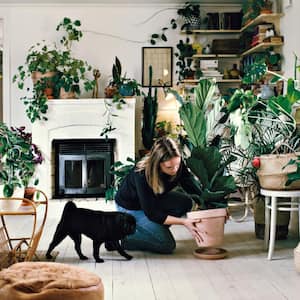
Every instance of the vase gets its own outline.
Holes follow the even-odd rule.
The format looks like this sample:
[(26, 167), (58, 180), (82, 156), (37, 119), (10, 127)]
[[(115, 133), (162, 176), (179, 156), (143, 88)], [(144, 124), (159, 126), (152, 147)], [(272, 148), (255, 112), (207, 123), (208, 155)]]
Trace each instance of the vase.
[(213, 209), (194, 211), (187, 213), (187, 217), (191, 219), (200, 219), (200, 222), (196, 223), (196, 226), (202, 234), (203, 241), (196, 240), (197, 245), (200, 247), (214, 247), (219, 246), (223, 244), (224, 236), (224, 226), (227, 216), (227, 212), (225, 208), (216, 208), (218, 209)]
[(16, 187), (12, 196), (8, 198), (4, 197), (3, 192), (3, 185), (0, 185), (0, 198), (4, 198), (1, 200), (0, 201), (0, 210), (7, 211), (13, 211), (17, 210), (20, 206), (22, 202), (22, 199), (18, 200), (13, 200), (9, 198), (23, 198), (24, 196), (24, 188)]

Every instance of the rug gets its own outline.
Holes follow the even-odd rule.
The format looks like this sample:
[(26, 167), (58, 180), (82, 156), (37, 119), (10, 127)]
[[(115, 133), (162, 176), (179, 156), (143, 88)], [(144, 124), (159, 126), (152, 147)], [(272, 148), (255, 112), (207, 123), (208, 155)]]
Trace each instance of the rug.
[[(33, 256), (32, 261), (53, 262), (55, 261), (59, 253), (59, 251), (52, 251), (51, 256), (52, 254), (52, 258), (51, 259), (47, 259), (46, 256), (46, 250), (38, 250), (37, 252), (36, 250), (36, 255)], [(4, 252), (0, 253), (0, 270), (4, 268), (6, 268), (13, 264), (13, 261), (10, 252)]]
[(59, 251), (52, 251), (51, 253), (52, 257), (51, 259), (47, 259), (46, 256), (46, 252), (48, 251), (44, 250), (38, 250), (37, 252), (36, 250), (36, 255), (34, 255), (32, 261), (33, 261), (54, 262), (56, 259), (59, 253)]

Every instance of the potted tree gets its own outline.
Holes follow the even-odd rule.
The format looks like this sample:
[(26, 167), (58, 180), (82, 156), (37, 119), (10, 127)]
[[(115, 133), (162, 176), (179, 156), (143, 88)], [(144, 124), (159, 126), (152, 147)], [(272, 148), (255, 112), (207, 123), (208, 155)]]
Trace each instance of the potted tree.
[[(225, 173), (225, 168), (237, 158), (231, 155), (224, 155), (216, 145), (214, 138), (210, 138), (215, 127), (215, 117), (220, 108), (218, 104), (219, 99), (214, 99), (215, 81), (203, 78), (195, 89), (195, 102), (185, 101), (175, 92), (175, 97), (182, 103), (178, 113), (183, 122), (184, 128), (191, 143), (192, 147), (191, 153), (186, 160), (188, 166), (201, 183), (202, 193), (195, 198), (199, 206), (199, 211), (195, 211), (188, 213), (188, 217), (195, 219), (201, 219), (201, 223), (197, 224), (201, 232), (206, 232), (203, 236), (203, 242), (199, 243), (200, 248), (195, 251), (195, 256), (221, 258), (226, 254), (223, 249), (215, 249), (207, 248), (218, 246), (222, 243), (224, 234), (224, 225), (227, 215), (227, 196), (236, 190), (234, 178), (230, 175)], [(217, 222), (211, 226), (211, 222)]]
[(24, 127), (13, 127), (9, 128), (6, 124), (0, 122), (0, 154), (1, 160), (0, 177), (1, 193), (7, 198), (13, 195), (17, 188), (23, 188), (20, 196), (24, 197), (24, 188), (30, 184), (34, 185), (38, 184), (38, 179), (34, 177), (36, 165), (42, 163), (43, 159), (40, 151), (36, 145), (32, 143), (32, 139), (31, 134), (26, 132)]

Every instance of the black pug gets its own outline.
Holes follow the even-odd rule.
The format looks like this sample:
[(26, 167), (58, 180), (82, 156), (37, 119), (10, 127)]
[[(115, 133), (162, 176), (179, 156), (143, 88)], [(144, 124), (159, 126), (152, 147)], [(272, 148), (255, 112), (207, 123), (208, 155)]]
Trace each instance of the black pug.
[(132, 215), (121, 212), (110, 212), (98, 211), (82, 208), (77, 208), (75, 204), (71, 201), (66, 203), (63, 211), (61, 219), (56, 229), (56, 231), (47, 251), (46, 256), (49, 260), (52, 257), (51, 252), (67, 235), (75, 242), (75, 249), (81, 260), (89, 259), (81, 253), (81, 233), (93, 240), (93, 255), (97, 263), (101, 263), (105, 261), (99, 257), (99, 250), (102, 243), (105, 242), (105, 245), (109, 251), (116, 250), (124, 257), (128, 260), (132, 259), (132, 256), (125, 252), (119, 241), (129, 235), (134, 233), (136, 228), (136, 220)]

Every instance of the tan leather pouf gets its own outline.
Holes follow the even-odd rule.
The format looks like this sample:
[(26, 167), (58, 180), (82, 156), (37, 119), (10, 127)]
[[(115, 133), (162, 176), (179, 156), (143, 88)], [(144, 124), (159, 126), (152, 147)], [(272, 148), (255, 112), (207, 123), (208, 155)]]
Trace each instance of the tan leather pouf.
[(101, 279), (96, 275), (81, 268), (65, 264), (50, 262), (21, 262), (13, 265), (6, 269), (0, 270), (0, 299), (11, 300), (96, 300), (100, 300), (104, 299), (104, 289)]

